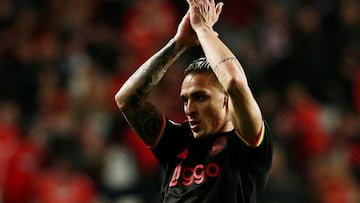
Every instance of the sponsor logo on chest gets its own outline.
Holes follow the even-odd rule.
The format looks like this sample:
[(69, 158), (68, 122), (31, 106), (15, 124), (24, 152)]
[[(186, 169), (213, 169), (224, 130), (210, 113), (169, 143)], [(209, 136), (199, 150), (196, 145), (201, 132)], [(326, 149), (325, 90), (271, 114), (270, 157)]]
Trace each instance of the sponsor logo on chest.
[[(209, 178), (214, 178), (218, 177), (221, 171), (221, 168), (217, 162), (211, 162), (203, 164), (197, 164), (193, 166), (182, 166), (182, 162), (176, 166), (174, 171), (170, 182), (168, 187), (174, 187), (180, 184), (187, 187), (193, 184), (200, 185)], [(225, 148), (227, 143), (227, 139), (225, 137), (221, 137), (213, 142), (208, 153), (209, 156), (214, 156), (222, 152)], [(177, 158), (185, 160), (188, 158), (188, 149), (185, 150), (178, 154)]]

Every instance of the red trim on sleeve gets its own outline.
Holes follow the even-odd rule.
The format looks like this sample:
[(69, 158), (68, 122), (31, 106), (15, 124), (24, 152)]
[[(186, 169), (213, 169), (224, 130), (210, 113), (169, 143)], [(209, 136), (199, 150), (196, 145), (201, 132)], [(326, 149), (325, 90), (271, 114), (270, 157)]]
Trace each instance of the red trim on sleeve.
[(236, 133), (237, 133), (239, 138), (245, 143), (249, 146), (256, 147), (258, 147), (261, 143), (264, 137), (265, 132), (264, 125), (264, 121), (262, 125), (262, 126), (257, 136), (257, 138), (255, 142), (250, 142), (252, 141), (245, 139), (236, 129)]

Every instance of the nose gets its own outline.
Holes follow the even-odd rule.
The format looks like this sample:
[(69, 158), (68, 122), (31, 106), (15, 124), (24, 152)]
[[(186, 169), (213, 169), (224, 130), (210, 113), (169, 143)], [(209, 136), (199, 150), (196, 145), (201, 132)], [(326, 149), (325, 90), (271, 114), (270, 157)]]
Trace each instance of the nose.
[(184, 105), (184, 111), (187, 116), (192, 117), (196, 114), (196, 109), (194, 104), (193, 106), (193, 101), (192, 103), (189, 99)]

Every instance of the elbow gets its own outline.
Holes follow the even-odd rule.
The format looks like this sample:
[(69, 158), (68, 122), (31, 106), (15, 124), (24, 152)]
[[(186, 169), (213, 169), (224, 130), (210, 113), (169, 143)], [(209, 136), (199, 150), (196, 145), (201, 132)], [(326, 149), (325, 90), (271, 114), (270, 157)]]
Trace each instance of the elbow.
[(235, 94), (244, 89), (248, 88), (248, 84), (246, 78), (242, 76), (238, 76), (240, 77), (231, 77), (228, 81), (225, 86), (225, 91), (231, 95), (232, 93), (236, 93)]
[(139, 105), (142, 100), (142, 97), (139, 97), (139, 96), (128, 91), (123, 89), (120, 89), (116, 94), (114, 98), (117, 106), (121, 111), (124, 111), (124, 109), (129, 108), (134, 108)]
[(248, 88), (248, 83), (244, 70), (241, 68), (243, 67), (231, 66), (227, 66), (227, 69), (223, 73), (221, 81), (223, 87), (226, 92), (231, 95), (232, 93), (234, 94), (238, 94), (240, 90), (241, 91)]
[(126, 103), (124, 99), (125, 98), (124, 95), (122, 95), (120, 91), (118, 92), (117, 92), (114, 98), (116, 103), (117, 107), (121, 110), (125, 107)]

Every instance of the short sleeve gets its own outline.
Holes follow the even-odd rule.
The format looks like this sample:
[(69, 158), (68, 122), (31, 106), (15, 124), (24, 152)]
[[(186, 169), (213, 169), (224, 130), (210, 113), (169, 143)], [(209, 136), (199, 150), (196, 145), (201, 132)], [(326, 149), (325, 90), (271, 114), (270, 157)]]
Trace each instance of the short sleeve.
[(247, 162), (249, 167), (254, 168), (261, 173), (266, 173), (270, 170), (272, 163), (273, 149), (273, 145), (272, 136), (268, 124), (264, 121), (263, 127), (260, 133), (258, 141), (254, 147), (254, 145), (250, 145), (243, 140), (240, 136), (235, 136), (236, 138), (233, 137), (235, 143), (234, 152), (238, 158), (239, 161), (243, 161)]
[(182, 151), (191, 140), (192, 138), (190, 128), (187, 123), (176, 123), (168, 119), (166, 119), (166, 123), (162, 133), (158, 139), (158, 141), (155, 147), (151, 148), (151, 150), (155, 156), (163, 166), (172, 159), (180, 152)]

